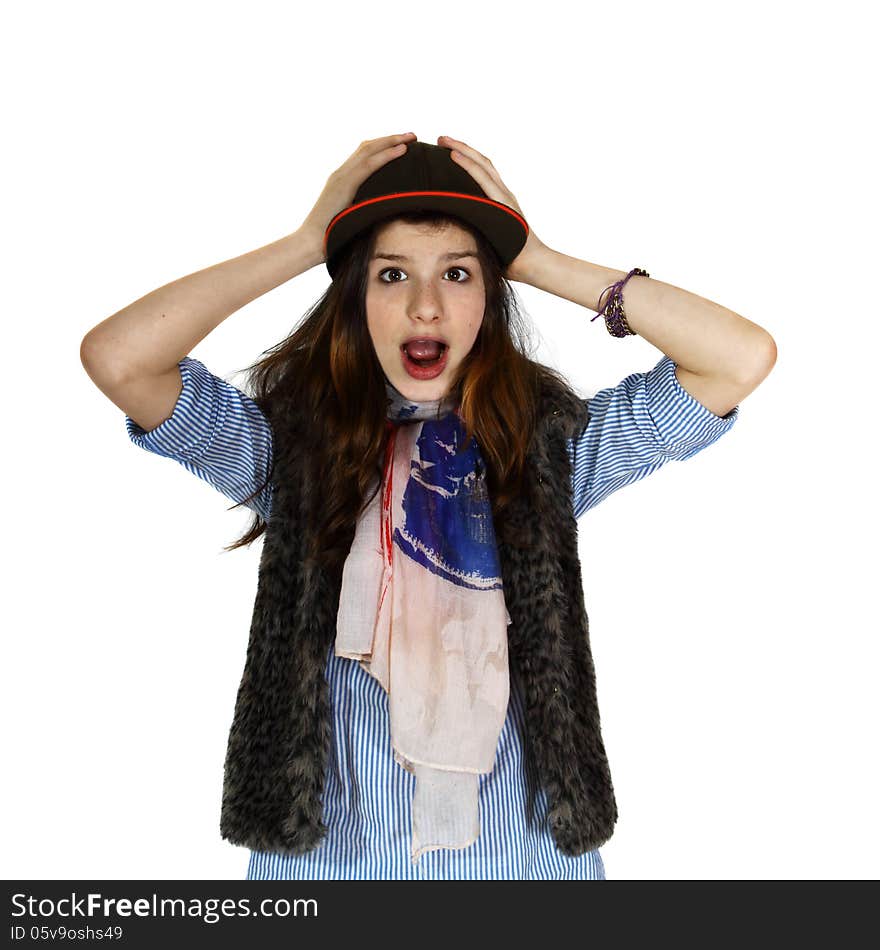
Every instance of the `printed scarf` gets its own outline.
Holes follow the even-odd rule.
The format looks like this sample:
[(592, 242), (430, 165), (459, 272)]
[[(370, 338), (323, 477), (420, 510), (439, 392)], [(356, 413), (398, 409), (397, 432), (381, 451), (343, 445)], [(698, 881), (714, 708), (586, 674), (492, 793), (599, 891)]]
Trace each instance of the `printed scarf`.
[(462, 849), (480, 836), (479, 776), (491, 772), (507, 710), (509, 690), (507, 625), (511, 622), (505, 603), (484, 464), (475, 438), (459, 453), (465, 433), (458, 406), (451, 397), (419, 403), (407, 399), (386, 379), (388, 438), (380, 488), (358, 520), (354, 540), (343, 569), (335, 648), (335, 655), (355, 660), (382, 685), (388, 697), (391, 747), (395, 761), (416, 777), (412, 804), (411, 859), (415, 864), (423, 852), (443, 848)]

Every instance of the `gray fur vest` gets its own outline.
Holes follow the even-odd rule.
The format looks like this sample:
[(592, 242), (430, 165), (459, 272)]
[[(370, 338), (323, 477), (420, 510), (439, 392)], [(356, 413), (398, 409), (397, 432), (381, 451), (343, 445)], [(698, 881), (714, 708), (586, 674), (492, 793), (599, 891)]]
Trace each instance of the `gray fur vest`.
[[(275, 454), (272, 509), (265, 533), (246, 660), (236, 702), (226, 755), (220, 827), (222, 838), (253, 850), (303, 854), (319, 845), (328, 831), (323, 822), (323, 790), (331, 742), (332, 716), (325, 666), (335, 636), (341, 581), (303, 559), (310, 507), (319, 504), (320, 487), (308, 473), (309, 421), (285, 416), (285, 432), (273, 427)], [(597, 848), (611, 837), (618, 813), (601, 732), (572, 501), (571, 470), (565, 439), (579, 435), (589, 420), (588, 405), (569, 388), (554, 380), (542, 388), (538, 426), (531, 446), (521, 494), (495, 523), (505, 600), (512, 622), (508, 627), (509, 663), (523, 690), (526, 727), (525, 746), (531, 806), (537, 781), (547, 794), (550, 830), (559, 851), (572, 857)]]

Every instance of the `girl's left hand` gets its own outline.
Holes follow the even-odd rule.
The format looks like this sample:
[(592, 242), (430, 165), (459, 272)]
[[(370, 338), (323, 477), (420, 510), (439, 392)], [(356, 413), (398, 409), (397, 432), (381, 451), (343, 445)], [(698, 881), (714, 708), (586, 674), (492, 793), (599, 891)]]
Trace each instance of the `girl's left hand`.
[[(462, 141), (453, 139), (449, 136), (438, 136), (438, 146), (452, 148), (451, 158), (465, 169), (480, 186), (488, 197), (512, 208), (525, 217), (515, 197), (502, 181), (497, 171), (489, 159)], [(548, 250), (529, 225), (529, 231), (525, 245), (518, 255), (505, 269), (505, 277), (514, 280), (523, 280), (528, 271), (532, 261)]]

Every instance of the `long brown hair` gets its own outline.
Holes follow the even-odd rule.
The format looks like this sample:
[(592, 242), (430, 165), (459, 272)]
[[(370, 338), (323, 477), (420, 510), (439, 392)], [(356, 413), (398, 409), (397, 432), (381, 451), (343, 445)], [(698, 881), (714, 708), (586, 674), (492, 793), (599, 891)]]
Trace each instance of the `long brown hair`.
[[(332, 570), (339, 571), (350, 547), (356, 519), (368, 502), (367, 491), (381, 473), (381, 460), (385, 445), (387, 400), (384, 374), (368, 331), (365, 302), (369, 262), (380, 226), (375, 225), (352, 241), (337, 276), (295, 329), (247, 369), (247, 390), (273, 426), (293, 407), (321, 429), (312, 451), (322, 456), (314, 461), (323, 501), (315, 528), (320, 542), (310, 555)], [(494, 249), (480, 233), (459, 217), (434, 211), (414, 211), (385, 219), (429, 224), (440, 229), (453, 222), (470, 233), (476, 243), (485, 286), (485, 309), (481, 328), (471, 350), (452, 377), (449, 391), (457, 396), (466, 433), (462, 447), (475, 435), (483, 458), (494, 517), (498, 517), (521, 488), (522, 470), (535, 426), (541, 379), (546, 373), (561, 379), (556, 371), (530, 359), (531, 345), (527, 327)], [(266, 523), (256, 512), (252, 525), (226, 552), (251, 543), (265, 531)], [(265, 488), (273, 475), (274, 459), (264, 483), (236, 507), (251, 500)]]

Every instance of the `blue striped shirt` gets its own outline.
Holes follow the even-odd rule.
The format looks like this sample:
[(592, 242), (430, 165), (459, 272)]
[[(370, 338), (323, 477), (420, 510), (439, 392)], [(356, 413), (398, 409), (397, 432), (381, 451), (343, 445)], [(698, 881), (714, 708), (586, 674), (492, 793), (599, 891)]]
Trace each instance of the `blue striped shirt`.
[[(390, 740), (387, 696), (380, 684), (357, 663), (335, 656), (332, 643), (327, 658), (326, 676), (331, 694), (333, 734), (324, 794), (325, 841), (304, 856), (251, 851), (247, 879), (424, 879), (428, 880), (549, 879), (605, 879), (604, 865), (598, 849), (573, 858), (557, 851), (547, 821), (548, 801), (542, 788), (536, 788), (536, 816), (527, 815), (527, 788), (523, 753), (524, 707), (522, 691), (512, 668), (508, 714), (500, 736), (494, 769), (479, 781), (481, 832), (476, 842), (464, 849), (428, 851), (413, 865), (408, 852), (415, 777), (394, 762)], [(740, 406), (720, 418), (688, 393), (676, 379), (674, 362), (664, 355), (652, 370), (634, 374), (588, 398), (591, 420), (579, 438), (569, 440), (575, 516), (579, 517), (621, 487), (645, 477), (670, 460), (685, 460), (710, 445), (734, 425)], [(272, 428), (250, 396), (211, 372), (200, 361), (187, 356), (178, 363), (183, 387), (170, 417), (148, 432), (126, 415), (125, 423), (130, 440), (145, 450), (174, 460), (237, 503), (264, 481), (272, 451)], [(268, 486), (247, 505), (267, 520), (270, 514), (271, 490)]]

